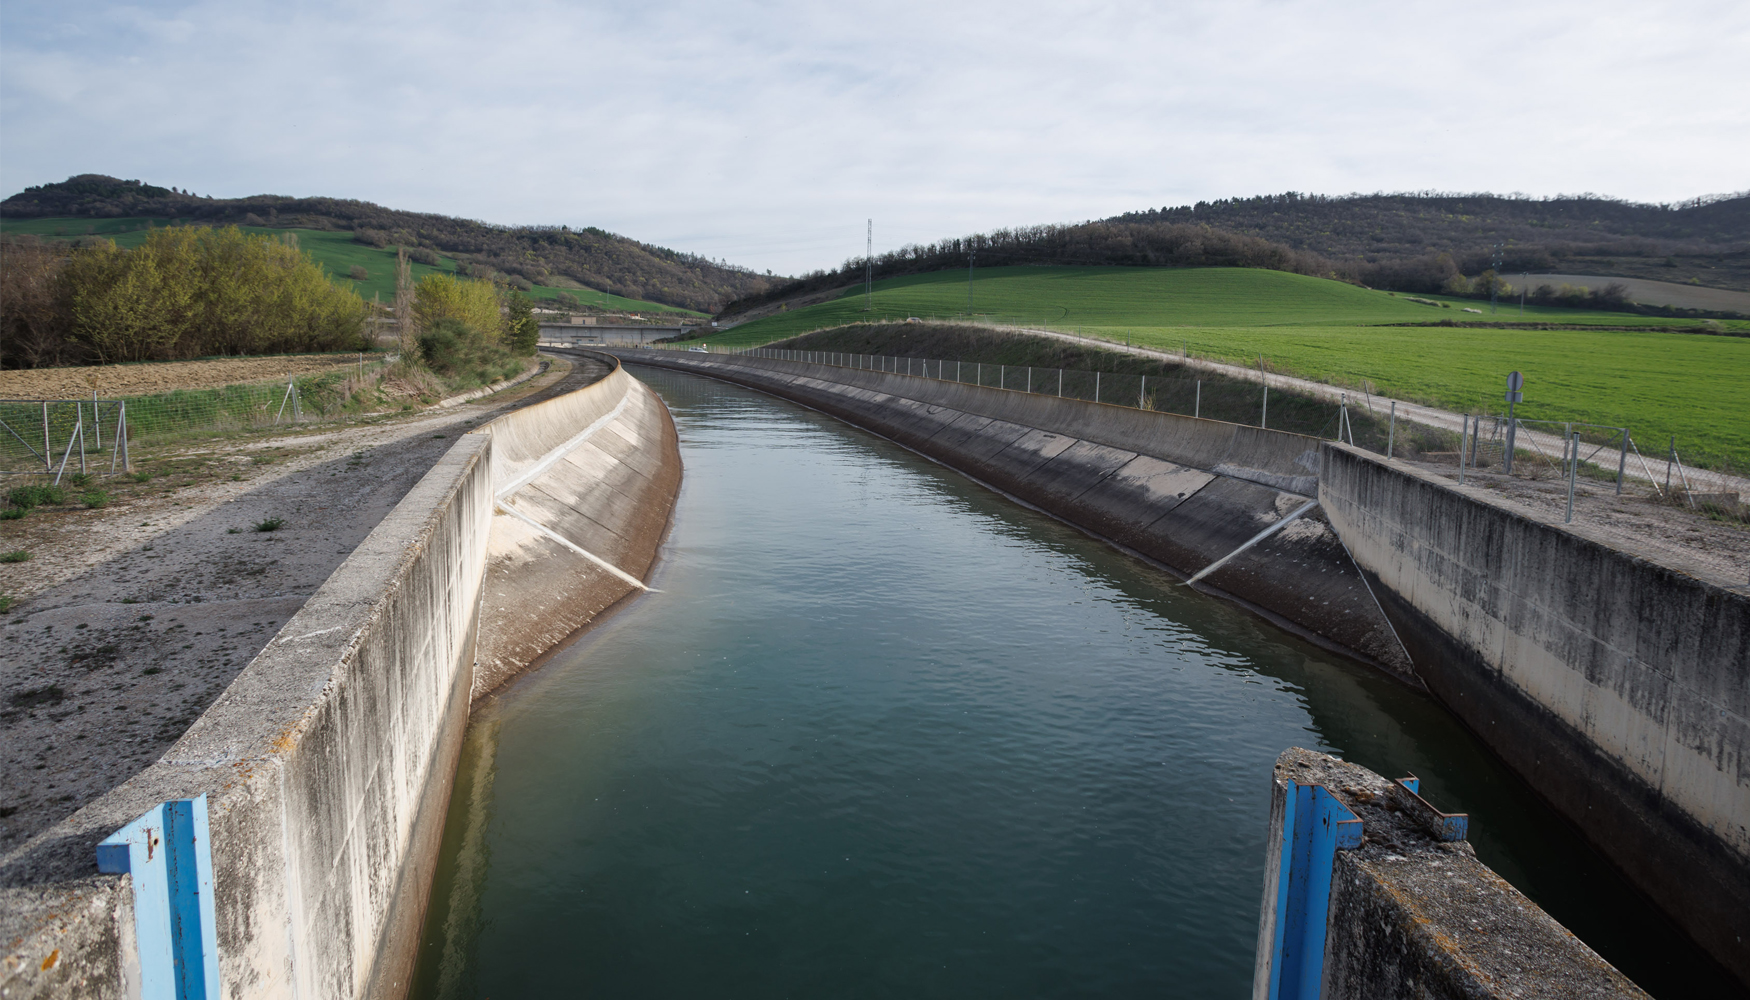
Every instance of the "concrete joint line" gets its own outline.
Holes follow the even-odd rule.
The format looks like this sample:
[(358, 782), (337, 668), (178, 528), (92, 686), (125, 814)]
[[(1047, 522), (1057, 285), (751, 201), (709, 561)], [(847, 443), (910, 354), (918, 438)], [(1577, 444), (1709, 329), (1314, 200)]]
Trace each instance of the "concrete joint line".
[(512, 480), (496, 492), (496, 498), (500, 500), (506, 499), (537, 478), (600, 430), (621, 416), (631, 401), (632, 388), (630, 384), (618, 403), (613, 409), (567, 441), (550, 452), (523, 474)]
[(647, 592), (655, 592), (641, 581), (610, 563), (577, 545), (566, 538), (530, 517), (504, 503), (498, 503), (498, 509), (517, 518), (543, 534), (633, 586)]
[(1251, 547), (1269, 537), (1313, 508), (1319, 506), (1319, 500), (1310, 500), (1292, 513), (1271, 525), (1225, 556), (1205, 567), (1185, 582), (1182, 586), (1190, 586), (1196, 583)]

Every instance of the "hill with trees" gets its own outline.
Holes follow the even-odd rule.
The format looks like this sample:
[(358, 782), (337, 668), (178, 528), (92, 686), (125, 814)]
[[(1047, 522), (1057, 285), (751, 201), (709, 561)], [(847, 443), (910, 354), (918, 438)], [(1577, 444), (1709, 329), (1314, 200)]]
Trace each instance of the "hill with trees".
[(1124, 225), (1199, 225), (1265, 240), (1330, 261), (1334, 270), (1373, 286), (1433, 292), (1453, 271), (1474, 277), (1491, 268), (1498, 243), (1501, 275), (1553, 272), (1691, 282), (1705, 286), (1750, 290), (1750, 194), (1697, 199), (1671, 204), (1646, 204), (1589, 195), (1540, 198), (1486, 194), (1413, 193), (1329, 196), (1287, 193), (1125, 213), (1104, 221)]
[(353, 240), (372, 247), (405, 246), (415, 258), (440, 254), (457, 259), (465, 272), (482, 275), (501, 274), (513, 280), (544, 285), (571, 283), (615, 295), (712, 312), (734, 298), (764, 291), (775, 279), (722, 263), (637, 241), (595, 228), (572, 229), (565, 226), (503, 226), (434, 214), (400, 211), (361, 201), (321, 197), (297, 198), (269, 194), (221, 200), (182, 190), (92, 174), (27, 189), (0, 202), (0, 219), (70, 218), (94, 220), (139, 217), (181, 221), (185, 223), (351, 231)]
[[(732, 316), (861, 282), (870, 268), (875, 279), (978, 265), (1075, 265), (1257, 267), (1328, 278), (1396, 291), (1482, 296), (1516, 273), (1557, 273), (1644, 278), (1750, 291), (1750, 195), (1693, 200), (1673, 205), (1650, 205), (1590, 196), (1537, 199), (1499, 195), (1389, 194), (1330, 197), (1291, 193), (1140, 211), (1082, 224), (1024, 227), (906, 247), (778, 284), (729, 303), (722, 315)], [(1671, 313), (1683, 311), (1633, 305), (1617, 289), (1536, 288), (1537, 301), (1549, 304)]]

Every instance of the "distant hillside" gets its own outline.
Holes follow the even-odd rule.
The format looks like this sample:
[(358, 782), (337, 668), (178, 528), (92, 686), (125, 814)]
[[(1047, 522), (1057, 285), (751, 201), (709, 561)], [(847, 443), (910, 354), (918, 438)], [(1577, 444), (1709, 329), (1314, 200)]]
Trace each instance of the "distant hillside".
[(66, 218), (107, 219), (134, 217), (183, 220), (187, 222), (346, 231), (360, 244), (376, 247), (405, 246), (455, 258), (463, 268), (489, 269), (539, 285), (578, 285), (619, 296), (711, 312), (732, 299), (764, 291), (774, 279), (592, 228), (573, 230), (566, 227), (508, 227), (432, 214), (401, 211), (355, 200), (260, 195), (230, 200), (196, 196), (184, 191), (88, 173), (62, 182), (29, 188), (0, 202), (0, 219)]
[(1316, 254), (1371, 285), (1402, 287), (1390, 277), (1408, 267), (1428, 268), (1439, 254), (1449, 255), (1464, 274), (1474, 276), (1489, 267), (1496, 243), (1503, 244), (1501, 273), (1546, 272), (1636, 277), (1750, 291), (1750, 195), (1691, 200), (1673, 205), (1644, 204), (1593, 196), (1536, 199), (1485, 194), (1389, 194), (1328, 196), (1287, 193), (1125, 213), (1105, 221), (1118, 224), (1195, 224), (1270, 241), (1301, 252)]

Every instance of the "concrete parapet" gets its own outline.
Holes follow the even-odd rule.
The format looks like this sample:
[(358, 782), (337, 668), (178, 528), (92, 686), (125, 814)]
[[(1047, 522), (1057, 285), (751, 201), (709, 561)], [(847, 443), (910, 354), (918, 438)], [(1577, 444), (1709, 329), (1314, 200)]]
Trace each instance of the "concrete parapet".
[[(1317, 488), (1318, 441), (1304, 436), (1173, 414), (885, 372), (744, 356), (661, 351), (625, 351), (624, 360), (689, 371), (749, 386), (800, 402), (869, 429), (1189, 577), (1222, 558), (1303, 506)], [(1378, 607), (1329, 524), (1313, 514), (1291, 524), (1206, 577), (1211, 589), (1236, 600), (1274, 622), (1326, 646), (1383, 667), (1418, 684)]]
[[(1274, 768), (1271, 819), (1253, 991), (1253, 999), (1419, 997), (1434, 1000), (1579, 997), (1643, 1000), (1645, 993), (1475, 857), (1469, 843), (1455, 837), (1450, 819), (1435, 812), (1409, 787), (1323, 753), (1293, 747), (1280, 756)], [(1360, 822), (1344, 845), (1320, 855), (1296, 843), (1295, 802), (1312, 800), (1309, 790), (1334, 799), (1337, 814)], [(1296, 954), (1295, 944), (1314, 941), (1312, 953)]]
[(1750, 984), (1750, 594), (1740, 585), (1664, 563), (1659, 557), (1515, 509), (1479, 489), (1464, 487), (1351, 447), (1326, 443), (1320, 497), (1329, 518), (1371, 580), (1426, 685), (1704, 947)]
[(357, 996), (404, 989), (467, 709), (491, 504), (489, 439), (475, 438), (458, 444), (427, 474), (159, 762), (0, 860), (0, 930), (5, 946), (0, 991), (6, 998), (128, 995), (132, 891), (127, 876), (96, 876), (94, 849), (99, 840), (164, 800), (208, 795), (222, 980), (230, 996)]

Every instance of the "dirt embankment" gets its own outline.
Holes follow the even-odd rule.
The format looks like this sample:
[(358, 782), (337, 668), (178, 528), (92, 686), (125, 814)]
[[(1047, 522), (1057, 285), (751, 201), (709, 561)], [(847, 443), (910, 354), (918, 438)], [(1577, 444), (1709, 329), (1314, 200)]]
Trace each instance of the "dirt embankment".
[[(180, 362), (164, 362), (0, 371), (0, 399), (89, 399), (93, 391), (105, 398), (142, 395), (179, 390), (213, 388), (227, 384), (268, 380), (355, 367), (361, 362), (358, 354), (340, 355), (300, 355), (236, 358)], [(365, 362), (380, 359), (382, 355), (365, 355)]]
[(23, 519), (0, 522), (0, 551), (29, 550), (29, 561), (0, 564), (0, 592), (18, 599), (0, 623), (0, 852), (8, 851), (159, 758), (462, 433), (504, 410), (586, 385), (610, 369), (579, 358), (505, 392), (461, 405), (278, 436), (245, 433), (143, 456), (135, 465), (156, 474), (148, 481), (104, 480), (115, 497), (104, 509), (39, 509)]

